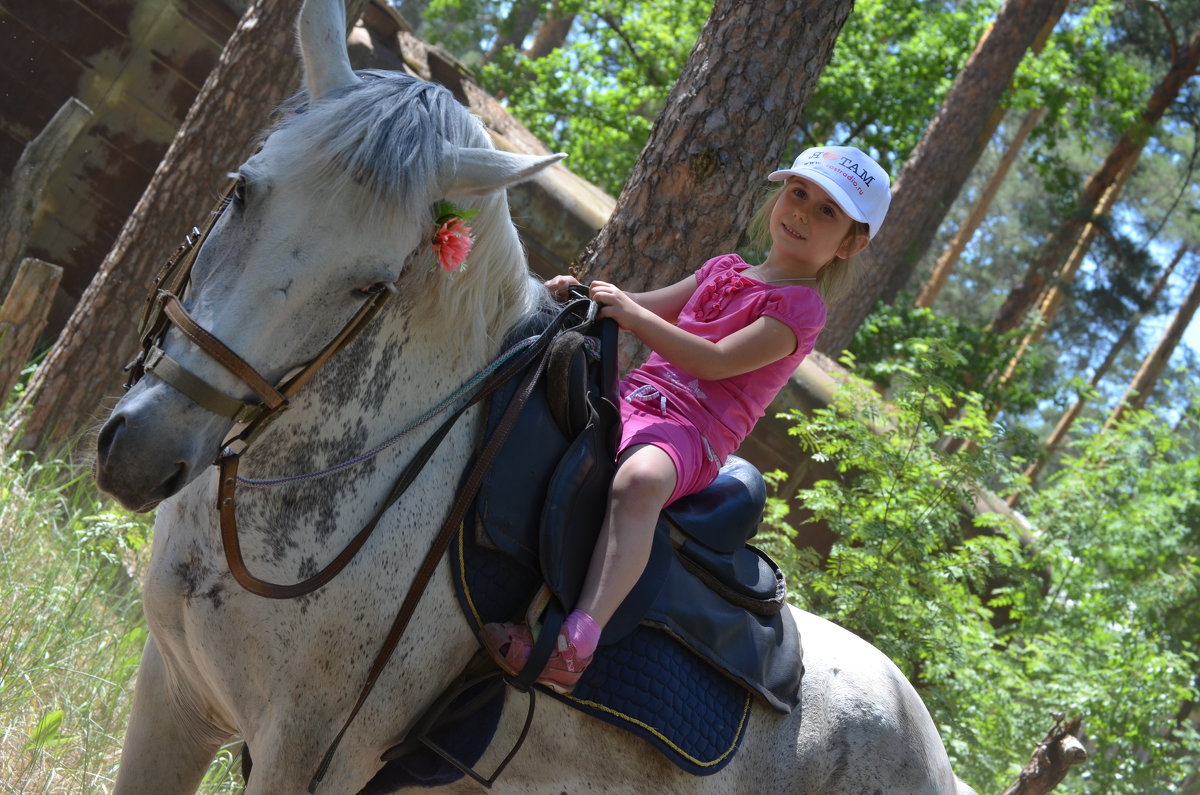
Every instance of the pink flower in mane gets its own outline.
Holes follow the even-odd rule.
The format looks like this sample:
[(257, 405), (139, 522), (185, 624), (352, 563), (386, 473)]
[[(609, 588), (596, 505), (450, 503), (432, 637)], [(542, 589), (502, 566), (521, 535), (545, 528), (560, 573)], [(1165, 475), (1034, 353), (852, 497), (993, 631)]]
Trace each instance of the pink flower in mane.
[(470, 252), (472, 247), (471, 228), (465, 224), (462, 218), (453, 217), (441, 224), (435, 233), (432, 244), (440, 268), (446, 272), (455, 272), (460, 269)]

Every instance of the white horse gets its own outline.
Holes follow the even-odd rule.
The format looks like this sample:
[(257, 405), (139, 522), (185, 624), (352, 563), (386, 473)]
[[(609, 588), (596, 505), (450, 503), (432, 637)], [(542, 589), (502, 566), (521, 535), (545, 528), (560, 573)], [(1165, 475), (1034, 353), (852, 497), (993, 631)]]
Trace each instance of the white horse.
[[(243, 455), (242, 476), (260, 479), (317, 472), (356, 457), (408, 426), (417, 426), (377, 456), (355, 467), (302, 482), (240, 491), (236, 508), (247, 565), (258, 578), (286, 582), (305, 579), (336, 555), (382, 501), (396, 474), (432, 432), (416, 420), (496, 358), (504, 333), (543, 301), (544, 290), (531, 280), (502, 189), (556, 161), (496, 152), (481, 127), (445, 90), (401, 75), (355, 75), (346, 57), (342, 0), (308, 0), (299, 21), (308, 96), (239, 170), (238, 187), (199, 251), (184, 304), (193, 319), (274, 384), (311, 359), (381, 285), (396, 293), (364, 333), (335, 355)], [(116, 791), (157, 795), (194, 792), (216, 750), (233, 735), (245, 738), (255, 761), (246, 792), (267, 795), (303, 792), (359, 694), (373, 657), (448, 507), (477, 435), (478, 415), (466, 414), (353, 561), (327, 585), (299, 599), (269, 599), (249, 593), (233, 580), (218, 539), (217, 471), (209, 465), (234, 422), (195, 403), (152, 371), (121, 400), (101, 431), (96, 467), (100, 486), (133, 510), (159, 509), (144, 601), (150, 632), (139, 675)], [(971, 793), (954, 775), (930, 716), (912, 687), (886, 657), (848, 631), (792, 608), (806, 651), (801, 706), (785, 716), (757, 703), (740, 751), (721, 772), (703, 778), (684, 773), (638, 738), (544, 697), (525, 745), (495, 787), (502, 792), (854, 793)], [(476, 640), (453, 595), (449, 566), (443, 559), (396, 650), (338, 747), (318, 792), (357, 793), (381, 767), (380, 759), (476, 651)], [(446, 198), (477, 208), (474, 249), (463, 272), (438, 272), (431, 255), (432, 205)], [(246, 385), (181, 334), (176, 323), (161, 344), (170, 359), (228, 396), (248, 397)], [(521, 724), (522, 699), (509, 698), (499, 735), (479, 766), (489, 771)], [(450, 791), (479, 791), (466, 779)]]

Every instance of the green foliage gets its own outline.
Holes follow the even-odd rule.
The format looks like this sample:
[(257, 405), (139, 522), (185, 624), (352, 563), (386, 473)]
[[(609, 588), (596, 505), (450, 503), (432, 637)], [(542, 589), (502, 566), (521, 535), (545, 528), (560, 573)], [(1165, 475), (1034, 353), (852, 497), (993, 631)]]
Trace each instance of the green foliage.
[(1152, 80), (1143, 60), (1113, 51), (1113, 15), (1122, 4), (1110, 0), (1097, 0), (1086, 7), (1069, 13), (1064, 24), (1060, 24), (1037, 56), (1024, 59), (1018, 70), (1009, 104), (1018, 108), (1045, 107), (1049, 111), (1039, 133), (1051, 145), (1068, 134), (1080, 136), (1086, 144), (1089, 136), (1105, 127), (1123, 129), (1136, 119), (1152, 87)]
[[(506, 47), (477, 71), (483, 88), (503, 99), (509, 110), (542, 140), (554, 142), (554, 147), (570, 154), (571, 169), (612, 193), (618, 193), (629, 175), (674, 82), (682, 70), (712, 6), (700, 0), (678, 0), (668, 3), (639, 0), (579, 0), (559, 5), (559, 13), (577, 13), (568, 42), (540, 59), (530, 59), (521, 48)], [(484, 1), (433, 0), (427, 13), (433, 39), (459, 53), (479, 52), (495, 35), (509, 4)], [(541, 9), (544, 18), (548, 4)]]
[[(981, 479), (1006, 469), (988, 444), (994, 433), (974, 396), (952, 393), (936, 380), (906, 383), (886, 405), (864, 380), (848, 376), (840, 385), (832, 405), (807, 416), (792, 412), (793, 434), (810, 457), (833, 464), (842, 477), (837, 480), (821, 480), (798, 494), (805, 508), (840, 538), (823, 567), (800, 570), (797, 593), (810, 609), (850, 627), (883, 648), (912, 677), (928, 665), (932, 649), (956, 647), (942, 632), (958, 633), (958, 627), (938, 619), (948, 605), (965, 606), (980, 621), (990, 617), (989, 605), (969, 595), (1000, 574), (1015, 576), (1021, 549), (1010, 527), (993, 516), (978, 517), (973, 527), (967, 512)], [(968, 440), (978, 445), (972, 452), (955, 455), (945, 453), (936, 443), (943, 437)], [(956, 419), (945, 420), (943, 414), (955, 402), (964, 405)]]
[(1023, 110), (1042, 106), (1048, 112), (1033, 134), (1032, 158), (1056, 215), (1064, 215), (1074, 210), (1076, 197), (1091, 169), (1081, 172), (1059, 148), (1106, 148), (1110, 140), (1129, 129), (1139, 119), (1154, 82), (1144, 59), (1113, 51), (1113, 15), (1121, 4), (1106, 0), (1099, 0), (1078, 13), (1067, 14), (1067, 24), (1060, 24), (1039, 56), (1023, 59), (1008, 100), (1009, 106)]
[[(1005, 494), (1015, 481), (998, 453), (998, 432), (983, 417), (978, 396), (950, 390), (943, 379), (914, 366), (885, 405), (866, 381), (848, 376), (830, 406), (807, 415), (791, 414), (795, 435), (804, 451), (835, 466), (840, 478), (820, 481), (797, 494), (813, 520), (824, 524), (838, 536), (826, 561), (780, 549), (791, 533), (786, 524), (775, 528), (768, 547), (786, 561), (794, 600), (868, 638), (892, 657), (917, 686), (936, 721), (959, 774), (982, 792), (999, 791), (1012, 781), (1050, 724), (1050, 713), (1082, 714), (1090, 761), (1058, 787), (1064, 793), (1139, 793), (1172, 791), (1194, 768), (1200, 749), (1197, 733), (1176, 718), (1181, 706), (1196, 699), (1199, 578), (1200, 462), (1167, 425), (1147, 415), (1086, 441), (1041, 493), (1027, 497), (1028, 520), (971, 509), (987, 477)], [(938, 442), (944, 436), (972, 441), (968, 453), (947, 454)], [(959, 418), (948, 422), (941, 415), (950, 403), (964, 406)], [(787, 507), (773, 506), (772, 521), (782, 523)]]
[(917, 0), (859, 0), (838, 37), (830, 62), (826, 67), (805, 110), (799, 141), (801, 147), (830, 143), (852, 143), (875, 155), (885, 170), (895, 176), (914, 147), (1000, 4), (992, 0), (958, 3), (930, 3)]
[(99, 506), (84, 475), (74, 476), (64, 463), (41, 464), (15, 456), (0, 463), (0, 705), (0, 714), (4, 714), (4, 747), (0, 755), (0, 780), (22, 783), (22, 792), (38, 792), (68, 784), (73, 792), (102, 792), (110, 789), (127, 701), (116, 695), (131, 682), (145, 637), (137, 590), (125, 566), (134, 566), (145, 538), (145, 523), (120, 530), (125, 540), (108, 540), (109, 520), (94, 521)]
[(486, 47), (486, 42), (495, 37), (504, 22), (501, 4), (492, 0), (431, 0), (424, 12), (426, 26), (421, 30), (428, 40), (441, 46), (455, 54), (471, 67), (477, 65), (482, 52)]
[(920, 373), (923, 379), (936, 381), (945, 390), (978, 393), (985, 410), (993, 413), (1001, 405), (1013, 412), (1024, 412), (1050, 396), (1052, 390), (1038, 383), (1044, 357), (1036, 350), (1023, 358), (1010, 378), (1002, 383), (993, 375), (1003, 373), (1027, 328), (1021, 327), (1004, 334), (994, 334), (966, 320), (936, 314), (928, 309), (913, 306), (904, 296), (893, 305), (879, 303), (857, 331), (849, 349), (858, 362), (857, 373), (884, 391), (891, 389), (898, 378), (911, 378)]
[[(1200, 524), (1200, 463), (1193, 448), (1181, 447), (1179, 434), (1161, 420), (1142, 412), (1110, 432), (1095, 434), (1078, 445), (1048, 486), (1028, 499), (1030, 519), (1037, 527), (1041, 561), (1053, 572), (1047, 596), (1029, 603), (1022, 617), (1026, 642), (1023, 655), (1012, 659), (1024, 665), (1031, 681), (1043, 681), (1067, 710), (1087, 714), (1089, 735), (1103, 754), (1093, 754), (1084, 777), (1087, 792), (1148, 792), (1193, 773), (1200, 747), (1175, 717), (1182, 703), (1196, 698), (1197, 657), (1194, 652), (1200, 631), (1194, 606), (1200, 597)], [(1083, 674), (1073, 680), (1062, 673)]]

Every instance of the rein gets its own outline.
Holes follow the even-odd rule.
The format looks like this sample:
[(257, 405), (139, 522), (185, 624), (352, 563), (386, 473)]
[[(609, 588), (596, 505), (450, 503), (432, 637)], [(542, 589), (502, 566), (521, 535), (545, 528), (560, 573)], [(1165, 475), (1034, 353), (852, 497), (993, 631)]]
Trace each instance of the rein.
[[(348, 565), (370, 536), (383, 516), (404, 494), (440, 445), (444, 438), (467, 409), (484, 399), (510, 379), (526, 371), (531, 375), (542, 372), (544, 355), (552, 338), (565, 328), (567, 320), (587, 302), (576, 301), (565, 306), (549, 327), (518, 354), (506, 361), (468, 392), (466, 399), (437, 429), (416, 453), (401, 472), (388, 494), (367, 522), (341, 552), (322, 571), (300, 582), (288, 584), (272, 583), (261, 579), (249, 572), (242, 555), (236, 519), (235, 500), (240, 454), (226, 450), (218, 461), (220, 472), (218, 495), (221, 536), (228, 564), (235, 579), (243, 588), (259, 596), (275, 599), (291, 599), (311, 593), (329, 582)], [(485, 444), (484, 449), (503, 440), (498, 429)], [(468, 490), (465, 484), (459, 498)]]
[[(216, 463), (219, 468), (218, 507), (222, 543), (231, 575), (245, 590), (265, 598), (288, 599), (306, 595), (326, 585), (354, 559), (389, 509), (405, 494), (462, 414), (518, 375), (521, 383), (491, 436), (481, 445), (452, 505), (417, 572), (361, 688), (358, 699), (327, 750), (307, 789), (314, 793), (327, 772), (342, 739), (368, 697), (402, 637), (426, 589), (479, 488), (546, 367), (549, 344), (559, 332), (592, 324), (598, 307), (588, 299), (575, 299), (566, 304), (538, 337), (519, 344), (401, 432), (362, 456), (324, 471), (281, 481), (318, 477), (368, 459), (461, 400), (460, 404), (440, 425), (406, 465), (370, 519), (337, 556), (318, 573), (297, 583), (281, 584), (259, 579), (248, 570), (240, 547), (235, 499), (240, 457), (269, 424), (288, 408), (289, 402), (328, 360), (361, 333), (396, 289), (393, 284), (377, 285), (359, 310), (317, 356), (274, 386), (225, 344), (193, 319), (181, 303), (200, 246), (215, 224), (237, 185), (231, 185), (202, 232), (195, 228), (156, 278), (138, 330), (143, 349), (125, 368), (129, 374), (126, 389), (151, 372), (204, 408), (244, 425), (240, 432), (224, 442)], [(247, 386), (262, 402), (255, 404), (228, 397), (167, 355), (161, 346), (172, 323), (189, 340)], [(269, 485), (271, 481), (247, 481), (252, 485)]]

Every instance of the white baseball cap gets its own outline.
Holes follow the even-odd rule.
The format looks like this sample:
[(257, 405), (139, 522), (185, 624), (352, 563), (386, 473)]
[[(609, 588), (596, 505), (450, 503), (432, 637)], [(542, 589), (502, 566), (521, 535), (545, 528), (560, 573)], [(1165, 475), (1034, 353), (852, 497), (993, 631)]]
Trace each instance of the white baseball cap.
[(768, 179), (774, 181), (784, 180), (793, 175), (810, 179), (824, 189), (837, 204), (853, 219), (868, 224), (869, 237), (873, 238), (885, 218), (890, 202), (890, 181), (886, 172), (871, 158), (855, 147), (839, 146), (825, 146), (807, 149), (798, 156), (790, 169), (777, 170), (768, 175)]

